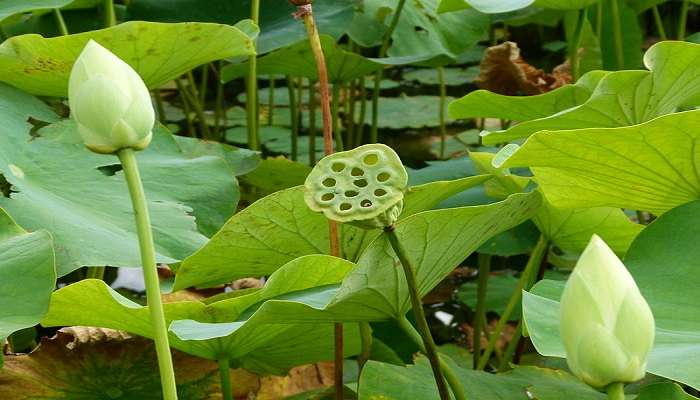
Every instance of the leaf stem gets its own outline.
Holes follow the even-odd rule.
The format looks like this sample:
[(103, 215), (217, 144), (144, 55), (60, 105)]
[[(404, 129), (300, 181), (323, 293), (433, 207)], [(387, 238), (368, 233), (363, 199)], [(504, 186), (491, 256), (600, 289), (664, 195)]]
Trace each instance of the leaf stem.
[(372, 335), (372, 331), (369, 322), (359, 322), (359, 327), (361, 343), (361, 351), (357, 359), (360, 372), (365, 364), (370, 358), (371, 354), (371, 348), (373, 339)]
[(430, 362), (438, 390), (441, 400), (450, 400), (449, 392), (441, 368), (437, 348), (431, 334), (424, 312), (419, 291), (418, 291), (416, 274), (415, 269), (411, 263), (404, 248), (395, 232), (395, 228), (393, 225), (385, 228), (384, 232), (388, 239), (401, 264), (407, 284), (419, 334), (422, 339), (424, 351)]
[(223, 400), (233, 400), (232, 387), (230, 376), (230, 368), (229, 361), (227, 356), (223, 356), (217, 360), (219, 371), (221, 387), (221, 391)]
[(134, 150), (130, 148), (120, 149), (117, 154), (121, 162), (132, 202), (139, 242), (146, 293), (159, 367), (164, 400), (177, 400), (176, 384), (167, 331), (166, 323), (159, 285), (155, 255), (155, 248), (146, 198), (143, 187)]
[(446, 97), (446, 86), (444, 76), (444, 68), (441, 66), (437, 68), (437, 72), (439, 84), (440, 99), (439, 104), (439, 130), (441, 139), (440, 146), (440, 159), (444, 159), (446, 155), (446, 142), (447, 136), (445, 119)]
[[(321, 104), (323, 123), (324, 153), (326, 156), (334, 153), (333, 138), (333, 121), (331, 113), (328, 73), (324, 54), (314, 19), (311, 3), (299, 7), (295, 17), (302, 18), (304, 23), (317, 68), (317, 73), (320, 90)], [(335, 396), (336, 400), (343, 400), (344, 387), (343, 383), (344, 341), (342, 323), (334, 323), (334, 376)], [(336, 221), (328, 220), (330, 256), (340, 257), (340, 246), (338, 225)], [(338, 97), (334, 88), (334, 105), (337, 120)], [(342, 140), (336, 131), (337, 146), (342, 150)], [(313, 147), (309, 146), (314, 152), (315, 148), (315, 142)]]
[(341, 123), (339, 111), (340, 105), (340, 84), (336, 83), (333, 85), (332, 98), (332, 111), (333, 129), (335, 141), (335, 146), (337, 151), (343, 151), (344, 146), (341, 134)]
[(611, 10), (613, 22), (613, 28), (615, 51), (616, 62), (617, 66), (616, 70), (620, 70), (624, 68), (624, 62), (623, 39), (621, 22), (621, 18), (619, 8), (619, 0), (611, 0)]
[(606, 390), (608, 395), (608, 399), (611, 400), (625, 400), (624, 388), (624, 384), (622, 383), (614, 383), (610, 385), (609, 385)]
[(476, 369), (478, 364), (479, 356), (481, 353), (481, 336), (484, 326), (483, 321), (485, 320), (486, 310), (486, 304), (485, 300), (486, 296), (491, 267), (491, 255), (479, 253), (478, 256), (478, 271), (477, 294), (477, 299), (476, 310), (473, 323), (473, 340), (474, 368)]
[(161, 96), (160, 94), (160, 90), (156, 88), (151, 91), (156, 107), (158, 119), (158, 121), (164, 124), (165, 124), (166, 120), (163, 101)]
[(357, 121), (356, 127), (355, 138), (354, 142), (356, 147), (363, 144), (364, 136), (365, 125), (366, 109), (367, 102), (366, 98), (367, 96), (365, 83), (367, 78), (361, 77), (359, 82), (360, 88), (360, 108), (359, 115)]
[(572, 80), (575, 83), (580, 77), (580, 63), (579, 50), (581, 46), (582, 36), (583, 29), (587, 18), (587, 9), (584, 7), (578, 11), (578, 16), (573, 36), (569, 46), (569, 56), (571, 68)]
[(296, 161), (298, 157), (298, 147), (299, 125), (299, 111), (297, 103), (296, 94), (294, 88), (294, 80), (291, 75), (287, 75), (286, 78), (289, 99), (291, 126), (291, 160)]
[(116, 16), (114, 8), (113, 0), (104, 0), (103, 5), (104, 19), (104, 23), (106, 27), (116, 26)]
[[(372, 122), (370, 134), (370, 143), (377, 143), (378, 139), (379, 94), (384, 70), (382, 66), (376, 71), (374, 78), (374, 85), (372, 95)], [(395, 30), (398, 23), (406, 2), (406, 0), (399, 0), (397, 7), (393, 14), (392, 19), (388, 28), (384, 35), (378, 57), (380, 58), (385, 57), (390, 44), (392, 35)]]
[(531, 253), (525, 268), (521, 275), (515, 290), (511, 296), (505, 309), (501, 315), (497, 324), (490, 336), (487, 347), (481, 356), (476, 369), (483, 370), (487, 364), (494, 349), (497, 341), (501, 335), (505, 326), (521, 300), (523, 290), (529, 287), (530, 283), (539, 269), (543, 258), (548, 250), (549, 242), (545, 235), (541, 234), (535, 247)]
[(678, 28), (677, 39), (682, 41), (685, 40), (687, 21), (689, 7), (690, 1), (688, 0), (684, 0), (681, 7), (680, 22), (679, 20)]
[(62, 36), (66, 36), (69, 35), (69, 32), (66, 25), (65, 21), (61, 12), (60, 9), (56, 8), (53, 11), (59, 30), (59, 31)]
[(665, 29), (664, 24), (659, 11), (658, 6), (659, 5), (655, 5), (652, 7), (652, 11), (656, 27), (659, 34), (661, 40), (664, 41), (668, 39), (668, 37)]
[(309, 121), (309, 165), (313, 167), (316, 162), (316, 136), (317, 132), (316, 121), (316, 109), (317, 111), (316, 96), (315, 83), (310, 80), (308, 82), (309, 86), (308, 90), (309, 94), (309, 98), (308, 103), (309, 111), (308, 115)]
[(106, 268), (106, 267), (102, 266), (100, 267), (88, 267), (86, 273), (86, 279), (96, 279), (103, 280)]
[(268, 108), (267, 125), (271, 126), (273, 123), (275, 104), (275, 88), (276, 82), (273, 75), (269, 75), (268, 99)]
[[(260, 150), (260, 141), (258, 129), (259, 123), (257, 101), (257, 59), (255, 54), (248, 57), (248, 73), (246, 77), (246, 103), (248, 134), (248, 147), (253, 150)], [(260, 0), (251, 0), (251, 18), (256, 25), (259, 25), (259, 20)]]
[(214, 114), (214, 135), (218, 141), (225, 138), (226, 127), (224, 123), (222, 128), (222, 116), (224, 116), (225, 118), (223, 100), (224, 102), (224, 84), (221, 79), (221, 71), (224, 63), (220, 60), (217, 64), (218, 68), (215, 70), (216, 76), (216, 94)]
[[(444, 357), (438, 354), (438, 360), (441, 370), (445, 377), (453, 393), (456, 400), (466, 400), (467, 398), (461, 382), (449, 364), (445, 361)], [(419, 348), (422, 353), (426, 354), (426, 349), (422, 340), (421, 336), (411, 323), (404, 317), (397, 319), (397, 322), (401, 328), (415, 344)]]

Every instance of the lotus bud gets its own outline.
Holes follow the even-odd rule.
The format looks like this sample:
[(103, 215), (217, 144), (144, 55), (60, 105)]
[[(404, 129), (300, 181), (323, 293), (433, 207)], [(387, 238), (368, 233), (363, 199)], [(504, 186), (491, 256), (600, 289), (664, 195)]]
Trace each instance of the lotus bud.
[(69, 102), (71, 113), (86, 146), (91, 150), (98, 153), (114, 153), (124, 148), (139, 150), (144, 149), (150, 142), (155, 119), (155, 115), (148, 89), (138, 74), (127, 64), (95, 41), (90, 40), (81, 52), (72, 69), (69, 82)]
[(398, 155), (388, 146), (381, 144), (368, 144), (351, 150), (330, 155), (319, 161), (305, 181), (305, 201), (311, 210), (321, 212), (329, 219), (344, 223), (348, 223), (368, 229), (389, 227), (395, 223), (403, 208), (403, 198), (407, 185), (408, 175)]
[(655, 324), (651, 310), (625, 266), (603, 240), (594, 235), (579, 259), (566, 285), (561, 298), (560, 333), (566, 352), (567, 360), (570, 370), (587, 384), (602, 389), (612, 383), (622, 383), (638, 381), (644, 377), (648, 356), (654, 342)]

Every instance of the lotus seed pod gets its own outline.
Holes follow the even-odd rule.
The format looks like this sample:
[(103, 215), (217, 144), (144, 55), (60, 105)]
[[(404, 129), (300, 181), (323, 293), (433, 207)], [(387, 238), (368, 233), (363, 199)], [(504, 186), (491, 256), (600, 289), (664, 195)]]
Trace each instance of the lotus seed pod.
[(95, 41), (90, 40), (85, 47), (76, 61), (72, 69), (69, 82), (69, 102), (71, 113), (86, 146), (91, 150), (98, 153), (114, 153), (124, 148), (143, 149), (149, 145), (151, 138), (151, 132), (155, 122), (155, 115), (148, 89), (138, 74), (127, 64)]
[(381, 144), (368, 144), (351, 150), (332, 154), (319, 161), (307, 178), (305, 184), (305, 201), (311, 210), (323, 213), (329, 219), (344, 223), (348, 223), (369, 229), (389, 226), (396, 222), (403, 208), (403, 198), (408, 178), (407, 173), (398, 155), (388, 146)]
[(603, 240), (594, 235), (578, 261), (566, 285), (561, 298), (560, 321), (560, 332), (571, 371), (586, 383), (594, 387), (602, 388), (614, 383), (638, 381), (644, 377), (648, 356), (654, 342), (655, 324), (651, 310), (625, 266)]
[(302, 6), (310, 4), (312, 4), (312, 0), (289, 0), (290, 3), (297, 6)]

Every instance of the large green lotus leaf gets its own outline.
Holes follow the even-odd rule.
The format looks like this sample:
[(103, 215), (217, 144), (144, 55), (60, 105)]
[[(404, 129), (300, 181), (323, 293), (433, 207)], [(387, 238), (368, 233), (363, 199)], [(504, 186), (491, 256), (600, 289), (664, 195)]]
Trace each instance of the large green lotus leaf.
[[(413, 96), (402, 95), (401, 97), (379, 97), (379, 110), (378, 127), (397, 130), (409, 128), (416, 129), (430, 127), (437, 127), (440, 123), (439, 119), (440, 101), (438, 96), (429, 96), (425, 95)], [(365, 114), (364, 124), (372, 125), (372, 118), (371, 111)], [(361, 123), (358, 112), (356, 119), (356, 123)], [(446, 118), (447, 123), (453, 122), (451, 118)], [(447, 96), (447, 103), (454, 98)], [(358, 101), (356, 107), (360, 106)]]
[[(637, 236), (644, 226), (631, 221), (620, 208), (606, 207), (558, 208), (545, 199), (541, 207), (533, 219), (538, 228), (550, 241), (563, 250), (577, 253), (583, 251), (593, 234), (602, 237), (617, 254), (624, 255), (632, 242)], [(481, 173), (493, 174), (494, 178), (485, 183), (487, 194), (496, 198), (501, 199), (513, 193), (524, 192), (531, 179), (510, 174), (507, 170), (498, 170), (492, 166), (494, 155), (490, 153), (471, 152), (470, 156)]]
[[(268, 320), (264, 323), (264, 308), (255, 313), (245, 311), (272, 296), (298, 292), (311, 288), (338, 284), (354, 264), (328, 256), (314, 255), (295, 260), (290, 264), (298, 265), (304, 270), (303, 274), (288, 275), (280, 274), (278, 278), (270, 280), (264, 289), (240, 296), (207, 304), (197, 301), (184, 301), (164, 304), (167, 324), (182, 319), (187, 327), (170, 336), (171, 347), (206, 359), (217, 359), (224, 355), (228, 356), (234, 367), (242, 367), (259, 373), (280, 374), (294, 366), (333, 358), (333, 326), (329, 324), (299, 325), (290, 323), (287, 319)], [(46, 326), (80, 325), (102, 327), (122, 330), (149, 338), (153, 337), (149, 308), (134, 303), (117, 293), (102, 281), (88, 279), (62, 288), (53, 294), (48, 314), (41, 323)], [(359, 339), (357, 325), (346, 326), (345, 347), (348, 357), (359, 352)], [(226, 335), (220, 335), (215, 339), (205, 340), (210, 331), (205, 327), (236, 320), (233, 330)], [(187, 329), (190, 321), (199, 321), (203, 329), (192, 331)]]
[[(497, 374), (461, 368), (450, 360), (451, 366), (463, 386), (468, 398), (480, 400), (527, 400), (531, 399), (546, 400), (605, 400), (607, 396), (589, 387), (565, 371), (529, 366), (517, 366), (510, 372)], [(360, 378), (358, 400), (403, 400), (408, 399), (435, 400), (439, 399), (428, 360), (422, 356), (416, 359), (415, 364), (406, 367), (370, 361), (364, 367)]]
[[(696, 220), (700, 212), (700, 200), (676, 208), (661, 216), (641, 232), (630, 248), (624, 261), (651, 308), (656, 321), (656, 339), (648, 361), (647, 371), (700, 389), (700, 368), (695, 361), (700, 355), (700, 301), (696, 289), (700, 283), (697, 272), (700, 265), (700, 249), (695, 242), (700, 230)], [(559, 335), (559, 301), (564, 283), (545, 280), (537, 284), (530, 293), (524, 293), (523, 306), (526, 326), (534, 345), (542, 355), (563, 357), (565, 353)]]
[[(324, 34), (319, 36), (327, 64), (329, 83), (336, 83), (348, 82), (373, 73), (387, 65), (393, 65), (406, 64), (417, 61), (422, 61), (426, 58), (418, 57), (405, 57), (374, 59), (366, 58), (356, 53), (347, 51), (341, 48), (332, 37)], [(257, 70), (259, 75), (290, 75), (304, 77), (315, 81), (318, 79), (315, 59), (307, 37), (289, 46), (279, 49), (264, 56), (257, 61)], [(222, 80), (227, 82), (233, 79), (246, 76), (248, 72), (248, 63), (226, 65), (222, 73)]]
[[(230, 24), (250, 17), (251, 9), (251, 0), (208, 0), (204, 3), (200, 0), (131, 0), (127, 8), (127, 17), (132, 20), (142, 20), (162, 22), (211, 22), (223, 24)], [(286, 46), (306, 37), (306, 31), (303, 23), (291, 17), (296, 8), (286, 0), (265, 0), (260, 9), (260, 27), (261, 33), (257, 41), (257, 50), (261, 54)], [(351, 21), (354, 4), (354, 0), (326, 0), (313, 3), (314, 16), (319, 32), (337, 38), (346, 32)]]
[[(392, 43), (387, 54), (392, 57), (419, 57), (429, 61), (422, 62), (427, 65), (444, 65), (452, 62), (466, 50), (474, 45), (487, 34), (490, 21), (489, 16), (472, 9), (438, 14), (438, 0), (415, 0), (406, 2), (392, 37)], [(357, 42), (364, 46), (368, 47), (380, 44), (383, 37), (393, 16), (398, 1), (372, 0), (365, 0), (355, 16), (349, 35)]]
[[(0, 87), (0, 113), (3, 121), (0, 138), (0, 171), (13, 188), (10, 197), (0, 197), (0, 204), (25, 227), (32, 230), (45, 229), (53, 234), (56, 245), (57, 270), (60, 276), (82, 266), (139, 266), (140, 261), (131, 203), (121, 170), (116, 172), (117, 157), (90, 153), (77, 139), (74, 124), (69, 121), (54, 124), (30, 134), (31, 125), (25, 121), (29, 118), (52, 122), (57, 118), (48, 107), (35, 98), (3, 83)], [(234, 212), (237, 193), (235, 177), (222, 159), (210, 156), (191, 158), (184, 156), (171, 135), (161, 128), (156, 128), (152, 146), (138, 154), (151, 212), (159, 262), (174, 262), (183, 259), (206, 242), (206, 237), (199, 233), (192, 214), (196, 216), (202, 230), (214, 232)]]
[(146, 22), (128, 22), (105, 29), (60, 37), (47, 38), (34, 34), (23, 35), (10, 38), (0, 45), (0, 79), (33, 94), (63, 97), (67, 96), (68, 80), (72, 66), (88, 40), (93, 39), (107, 48), (133, 67), (143, 79), (149, 88), (157, 87), (198, 65), (223, 58), (255, 54), (253, 42), (246, 33), (234, 26), (203, 23), (191, 23), (169, 24)]
[(602, 78), (588, 100), (582, 104), (546, 117), (518, 124), (505, 131), (494, 132), (484, 137), (484, 143), (489, 144), (498, 143), (529, 136), (537, 131), (575, 129), (598, 127), (614, 127), (635, 125), (675, 111), (682, 106), (694, 106), (700, 99), (700, 71), (696, 67), (696, 61), (700, 54), (700, 45), (684, 42), (665, 41), (652, 46), (645, 55), (644, 60), (646, 67), (651, 71), (621, 71), (609, 73)]
[[(253, 314), (257, 321), (271, 323), (282, 321), (302, 323), (376, 321), (402, 318), (411, 306), (405, 277), (385, 235), (378, 237), (367, 247), (358, 260), (357, 265), (343, 280), (341, 284), (319, 286), (306, 290), (293, 292), (265, 301)], [(537, 193), (513, 195), (505, 201), (489, 205), (427, 211), (406, 218), (396, 223), (396, 233), (403, 244), (416, 269), (418, 289), (421, 295), (425, 295), (442, 281), (455, 267), (492, 236), (511, 228), (530, 218), (541, 202), (541, 196)], [(237, 322), (209, 324), (192, 321), (177, 328), (190, 332), (209, 332), (206, 337), (214, 337), (237, 329)], [(290, 263), (272, 275), (294, 276), (306, 274), (305, 265)]]
[[(0, 253), (2, 257), (0, 261), (0, 324), (0, 343), (4, 343), (5, 339), (14, 332), (37, 324), (47, 311), (50, 297), (56, 282), (56, 277), (54, 253), (51, 235), (45, 230), (28, 233), (18, 226), (6, 212), (0, 208)], [(0, 353), (0, 366), (2, 366), (2, 357)]]
[(497, 118), (519, 121), (527, 121), (535, 119), (544, 118), (579, 105), (588, 100), (601, 79), (609, 73), (602, 71), (593, 71), (584, 75), (574, 84), (564, 86), (543, 94), (531, 96), (507, 96), (484, 90), (476, 90), (459, 99), (452, 101), (449, 105), (449, 115), (455, 119), (465, 119), (478, 117)]
[[(153, 202), (163, 201), (181, 203), (191, 208), (199, 230), (207, 236), (213, 235), (235, 211), (239, 198), (239, 192), (235, 174), (234, 166), (245, 168), (244, 161), (236, 157), (257, 157), (256, 153), (213, 142), (203, 142), (196, 139), (174, 136), (161, 125), (157, 125), (153, 132), (154, 136), (148, 149), (138, 154), (143, 183)], [(113, 168), (117, 170), (121, 168), (117, 159), (113, 157), (96, 156), (85, 149), (74, 122), (70, 120), (64, 120), (41, 129), (38, 133), (44, 138), (57, 140), (64, 144), (75, 144), (74, 149), (65, 151), (76, 151), (95, 161), (95, 167), (108, 171)], [(125, 179), (121, 172), (116, 172), (113, 179), (121, 182)]]
[[(175, 290), (195, 285), (212, 285), (244, 277), (268, 275), (292, 259), (309, 254), (328, 254), (329, 246), (327, 221), (322, 215), (309, 210), (303, 198), (303, 187), (298, 186), (276, 192), (256, 202), (233, 216), (207, 244), (183, 262), (176, 275)], [(406, 207), (402, 217), (432, 208), (441, 201), (457, 192), (462, 191), (483, 181), (484, 176), (449, 182), (441, 182), (412, 188), (405, 197)], [(344, 240), (348, 255), (358, 254), (361, 248), (366, 244), (365, 240), (378, 235), (377, 230), (372, 234), (361, 232), (356, 228), (346, 228)]]
[[(664, 116), (640, 125), (610, 129), (589, 129), (565, 131), (542, 131), (530, 137), (524, 145), (503, 162), (503, 166), (527, 166), (531, 168), (547, 199), (556, 207), (586, 207), (609, 206), (648, 211), (658, 214), (698, 198), (700, 193), (700, 179), (697, 166), (700, 161), (700, 154), (696, 151), (700, 133), (700, 111), (689, 111)], [(508, 146), (501, 151), (506, 158), (514, 148)]]
[(518, 10), (529, 6), (536, 0), (509, 0), (503, 1), (481, 0), (440, 0), (438, 8), (439, 13), (463, 10), (472, 7), (481, 12), (486, 13), (503, 13)]
[[(392, 35), (392, 43), (387, 54), (393, 57), (412, 57), (419, 56), (435, 58), (432, 62), (428, 62), (429, 65), (444, 65), (452, 62), (468, 48), (478, 43), (488, 32), (490, 21), (488, 15), (472, 10), (465, 10), (442, 14), (437, 13), (438, 0), (414, 0), (406, 3), (398, 23)], [(388, 24), (389, 17), (385, 20)]]

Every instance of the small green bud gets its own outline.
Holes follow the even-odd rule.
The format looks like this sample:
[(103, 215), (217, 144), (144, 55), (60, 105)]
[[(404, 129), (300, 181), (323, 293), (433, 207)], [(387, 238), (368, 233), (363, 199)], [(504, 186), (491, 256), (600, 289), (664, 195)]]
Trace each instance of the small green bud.
[(144, 149), (150, 142), (155, 119), (155, 115), (148, 89), (138, 74), (127, 64), (95, 41), (90, 40), (81, 53), (72, 68), (69, 83), (69, 101), (72, 117), (77, 123), (79, 132), (88, 148), (97, 153), (114, 153), (123, 148)]
[(329, 219), (344, 223), (350, 223), (367, 229), (387, 227), (395, 223), (403, 208), (403, 198), (408, 178), (407, 173), (398, 155), (388, 146), (381, 144), (369, 144), (351, 150), (330, 155), (319, 161), (307, 178), (305, 184), (305, 201), (311, 210), (323, 213)]
[(634, 382), (644, 378), (647, 358), (654, 342), (655, 324), (651, 310), (639, 290), (634, 280), (621, 261), (602, 239), (594, 235), (579, 259), (566, 285), (561, 298), (560, 332), (566, 352), (568, 364), (573, 373), (586, 383), (594, 387), (603, 388), (612, 383)]

